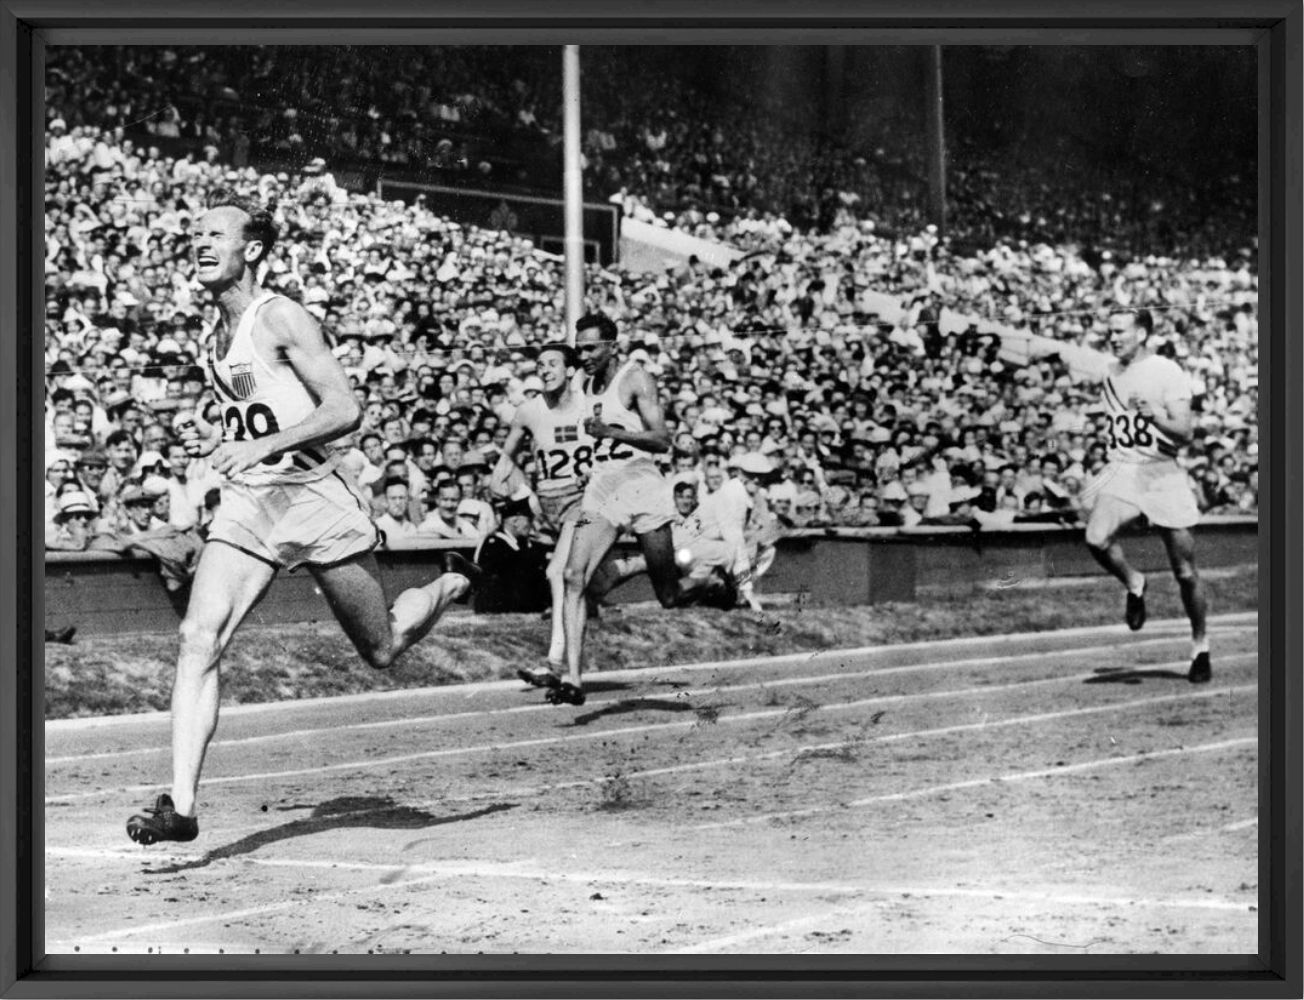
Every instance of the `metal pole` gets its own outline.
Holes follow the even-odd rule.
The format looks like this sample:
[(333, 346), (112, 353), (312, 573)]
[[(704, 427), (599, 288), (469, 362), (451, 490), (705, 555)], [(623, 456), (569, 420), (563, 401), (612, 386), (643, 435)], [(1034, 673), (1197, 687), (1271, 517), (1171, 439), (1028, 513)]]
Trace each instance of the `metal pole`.
[(565, 340), (572, 345), (575, 339), (575, 323), (583, 313), (584, 290), (583, 195), (580, 153), (581, 145), (580, 79), (579, 45), (566, 45), (563, 50), (564, 118), (565, 271), (566, 275), (565, 315), (566, 319)]
[(940, 235), (946, 231), (946, 188), (945, 165), (946, 156), (943, 120), (943, 84), (941, 46), (929, 46), (925, 90), (926, 100), (928, 163), (928, 220), (937, 226)]

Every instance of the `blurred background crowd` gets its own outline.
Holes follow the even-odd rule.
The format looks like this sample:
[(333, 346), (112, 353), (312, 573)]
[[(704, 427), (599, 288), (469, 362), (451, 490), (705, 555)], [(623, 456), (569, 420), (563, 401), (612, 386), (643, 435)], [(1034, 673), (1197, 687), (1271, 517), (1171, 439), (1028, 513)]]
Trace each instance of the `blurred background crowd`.
[[(1099, 57), (995, 49), (949, 65), (946, 227), (929, 224), (909, 54), (890, 49), (853, 70), (859, 86), (830, 105), (827, 59), (815, 74), (807, 50), (720, 49), (667, 71), (668, 50), (584, 48), (585, 196), (619, 206), (624, 215), (734, 249), (726, 264), (692, 258), (653, 272), (590, 264), (585, 304), (618, 320), (623, 348), (657, 377), (675, 445), (665, 467), (712, 490), (740, 464), (765, 469), (763, 501), (776, 527), (1000, 526), (1029, 521), (1075, 522), (1081, 485), (1105, 460), (1096, 389), (1073, 363), (1073, 352), (1100, 346), (1111, 310), (1144, 306), (1154, 310), (1161, 348), (1191, 375), (1198, 431), (1181, 456), (1205, 513), (1255, 513), (1258, 483), (1258, 356), (1253, 64), (1218, 52), (1122, 50), (1105, 73)], [(205, 406), (204, 341), (216, 313), (193, 278), (188, 234), (214, 188), (233, 188), (273, 205), (280, 232), (263, 284), (303, 303), (323, 324), (364, 405), (364, 425), (342, 448), (344, 466), (370, 495), (389, 546), (486, 536), (497, 524), (485, 483), (516, 406), (539, 389), (531, 347), (563, 336), (563, 264), (504, 215), (488, 226), (459, 223), (419, 198), (397, 202), (375, 194), (375, 173), (504, 192), (541, 190), (560, 176), (560, 56), (554, 48), (393, 48), (382, 61), (369, 49), (178, 48), (61, 47), (49, 50), (45, 179), (46, 545), (57, 550), (146, 548), (182, 581), (218, 499), (216, 476), (177, 444), (172, 416)], [(1057, 101), (1087, 108), (1112, 99), (1135, 107), (1126, 129), (1105, 112), (1048, 128)], [(1065, 350), (1019, 359), (1005, 347), (1010, 334), (1050, 337)], [(1171, 113), (1175, 95), (1220, 109), (1198, 124)], [(941, 323), (947, 311), (983, 319), (960, 329)], [(1016, 86), (1039, 70), (1040, 91)]]

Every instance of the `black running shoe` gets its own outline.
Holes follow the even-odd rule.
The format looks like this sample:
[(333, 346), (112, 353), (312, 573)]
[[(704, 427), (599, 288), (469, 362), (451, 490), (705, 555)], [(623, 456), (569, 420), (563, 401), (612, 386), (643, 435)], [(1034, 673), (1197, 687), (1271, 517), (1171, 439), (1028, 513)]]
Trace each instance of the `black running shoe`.
[(517, 673), (518, 678), (535, 687), (555, 688), (562, 683), (561, 677), (551, 669), (518, 668)]
[(176, 812), (173, 801), (169, 795), (161, 793), (156, 800), (154, 807), (144, 809), (142, 814), (133, 815), (127, 822), (127, 833), (132, 840), (143, 845), (148, 845), (161, 841), (193, 841), (198, 835), (197, 818), (182, 816)]
[(1138, 595), (1134, 594), (1129, 590), (1127, 594), (1126, 605), (1126, 622), (1130, 630), (1137, 631), (1141, 629), (1145, 623), (1146, 617), (1145, 592), (1148, 586), (1148, 582), (1143, 585), (1142, 593)]
[(1211, 667), (1210, 656), (1208, 652), (1200, 652), (1193, 659), (1188, 674), (1188, 681), (1194, 684), (1211, 682)]
[(586, 697), (582, 687), (570, 683), (563, 680), (558, 686), (550, 688), (546, 693), (545, 698), (548, 703), (555, 705), (569, 704), (579, 706), (585, 703)]

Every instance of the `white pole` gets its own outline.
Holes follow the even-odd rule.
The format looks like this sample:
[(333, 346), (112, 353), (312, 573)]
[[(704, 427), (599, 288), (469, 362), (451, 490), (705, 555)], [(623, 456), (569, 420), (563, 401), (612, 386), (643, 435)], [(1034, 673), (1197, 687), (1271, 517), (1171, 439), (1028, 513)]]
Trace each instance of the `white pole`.
[(580, 152), (581, 146), (580, 79), (579, 45), (566, 45), (563, 50), (564, 115), (565, 258), (566, 280), (565, 313), (566, 321), (565, 340), (572, 345), (575, 339), (575, 323), (583, 313), (584, 289), (583, 196)]

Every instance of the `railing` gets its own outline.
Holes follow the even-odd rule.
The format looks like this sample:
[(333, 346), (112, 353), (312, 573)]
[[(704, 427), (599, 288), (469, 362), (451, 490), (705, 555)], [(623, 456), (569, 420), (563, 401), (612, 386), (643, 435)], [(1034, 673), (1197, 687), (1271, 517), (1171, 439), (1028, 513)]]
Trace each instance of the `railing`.
[[(1082, 528), (1034, 524), (977, 532), (962, 527), (805, 529), (791, 532), (778, 542), (776, 561), (757, 586), (759, 595), (803, 593), (818, 604), (851, 605), (916, 601), (920, 591), (962, 593), (986, 586), (1102, 573), (1082, 543)], [(46, 629), (76, 625), (81, 635), (174, 629), (183, 611), (182, 598), (166, 592), (153, 561), (107, 553), (47, 553), (43, 598)], [(1197, 529), (1197, 565), (1208, 568), (1258, 564), (1260, 545), (1257, 519), (1250, 517), (1209, 517)], [(332, 617), (309, 572), (280, 574), (250, 620), (265, 623), (330, 621)], [(472, 546), (457, 541), (434, 541), (419, 549), (380, 551), (377, 556), (390, 597), (407, 587), (427, 582), (443, 571), (444, 553), (453, 550), (469, 556)], [(1165, 571), (1168, 564), (1163, 546), (1155, 533), (1139, 533), (1125, 540), (1129, 559), (1145, 571)], [(646, 578), (637, 578), (610, 595), (619, 603), (654, 599)]]

